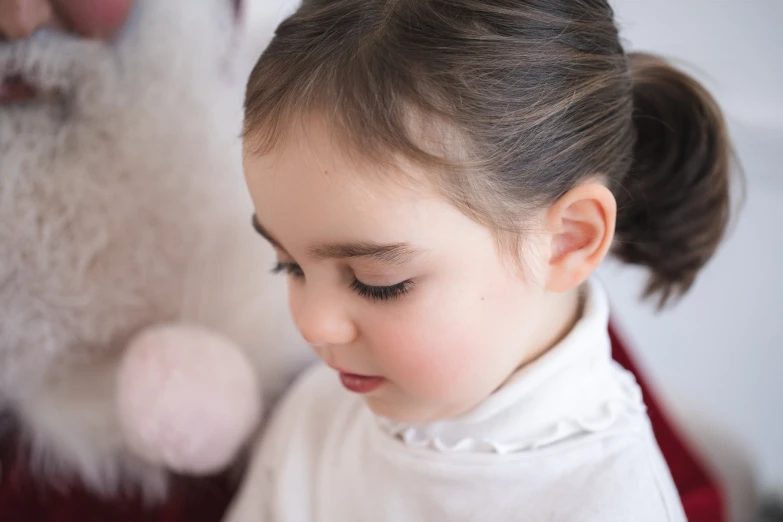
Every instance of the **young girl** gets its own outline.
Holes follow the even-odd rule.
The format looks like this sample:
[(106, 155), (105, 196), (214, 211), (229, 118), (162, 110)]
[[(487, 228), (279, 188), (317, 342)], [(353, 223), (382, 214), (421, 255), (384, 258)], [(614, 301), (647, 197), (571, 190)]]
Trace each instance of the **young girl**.
[(651, 270), (647, 293), (662, 305), (686, 291), (721, 239), (728, 216), (729, 146), (722, 117), (712, 98), (694, 81), (655, 57), (623, 52), (609, 5), (603, 0), (310, 0), (282, 24), (254, 70), (246, 95), (245, 176), (256, 207), (255, 228), (278, 251), (278, 270), (288, 276), (291, 314), (322, 362), (299, 379), (272, 418), (229, 520), (297, 522), (622, 521), (685, 521), (675, 486), (654, 439), (637, 384), (610, 357), (607, 298), (600, 284), (590, 276), (608, 253)]

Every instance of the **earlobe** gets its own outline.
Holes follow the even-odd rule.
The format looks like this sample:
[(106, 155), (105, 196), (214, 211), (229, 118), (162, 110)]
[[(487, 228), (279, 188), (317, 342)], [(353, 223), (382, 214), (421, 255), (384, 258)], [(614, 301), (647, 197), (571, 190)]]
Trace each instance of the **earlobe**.
[(551, 244), (547, 288), (555, 292), (564, 292), (577, 287), (597, 268), (610, 249), (614, 234), (616, 215), (616, 202), (614, 197), (606, 186), (596, 181), (575, 186), (551, 206), (547, 214), (547, 226), (551, 239)]

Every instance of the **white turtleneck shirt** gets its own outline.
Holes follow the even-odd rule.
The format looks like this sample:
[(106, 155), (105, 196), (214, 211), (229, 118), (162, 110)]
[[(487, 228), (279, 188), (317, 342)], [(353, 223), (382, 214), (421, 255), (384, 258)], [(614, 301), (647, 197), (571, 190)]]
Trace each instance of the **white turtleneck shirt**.
[(484, 522), (488, 521), (551, 522), (682, 522), (686, 519), (670, 473), (654, 438), (639, 389), (632, 375), (613, 362), (607, 328), (609, 311), (605, 292), (597, 281), (588, 282), (582, 317), (564, 339), (534, 362), (517, 371), (505, 385), (470, 412), (459, 417), (426, 424), (397, 423), (374, 415), (361, 397), (344, 389), (333, 369), (318, 364), (302, 376), (279, 405), (255, 453), (246, 481), (227, 518), (231, 522)]

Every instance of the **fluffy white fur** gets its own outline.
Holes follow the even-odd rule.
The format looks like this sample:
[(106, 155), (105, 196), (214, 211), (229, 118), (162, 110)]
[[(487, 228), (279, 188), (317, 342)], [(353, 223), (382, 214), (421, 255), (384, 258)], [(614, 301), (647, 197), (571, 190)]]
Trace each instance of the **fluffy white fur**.
[(283, 282), (268, 274), (274, 256), (250, 228), (251, 208), (242, 183), (240, 161), (241, 104), (246, 76), (259, 49), (247, 47), (245, 28), (235, 22), (230, 0), (138, 0), (131, 19), (117, 40), (107, 45), (43, 31), (23, 43), (0, 43), (0, 75), (19, 74), (51, 92), (49, 100), (28, 106), (0, 106), (0, 404), (16, 413), (24, 423), (38, 468), (50, 476), (74, 472), (96, 490), (110, 495), (122, 487), (140, 487), (151, 495), (163, 492), (166, 472), (137, 458), (124, 444), (118, 428), (114, 398), (117, 365), (129, 339), (144, 329), (162, 323), (191, 323), (214, 329), (243, 346), (254, 363), (269, 404), (310, 357), (285, 311)]

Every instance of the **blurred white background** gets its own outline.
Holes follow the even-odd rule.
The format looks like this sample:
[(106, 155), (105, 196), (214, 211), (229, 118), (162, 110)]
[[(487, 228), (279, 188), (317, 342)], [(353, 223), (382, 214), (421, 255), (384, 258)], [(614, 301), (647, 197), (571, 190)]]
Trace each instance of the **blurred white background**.
[(724, 245), (691, 292), (676, 308), (659, 315), (636, 300), (644, 280), (643, 274), (609, 263), (601, 273), (610, 290), (616, 317), (658, 390), (673, 406), (704, 415), (727, 427), (749, 454), (763, 488), (783, 492), (783, 231), (783, 55), (783, 0), (614, 0), (617, 17), (628, 48), (653, 51), (679, 60), (710, 89), (724, 108), (747, 181), (747, 201)]
[[(659, 315), (637, 300), (645, 275), (609, 262), (600, 272), (612, 295), (615, 317), (658, 391), (680, 416), (695, 412), (725, 427), (746, 452), (763, 488), (783, 492), (783, 258), (783, 177), (780, 172), (783, 156), (783, 0), (613, 0), (627, 48), (652, 51), (680, 61), (708, 87), (724, 107), (747, 179), (747, 202), (723, 248), (698, 281), (691, 293), (674, 309)], [(252, 8), (253, 26), (266, 29), (253, 31), (262, 45), (277, 22), (298, 3), (294, 0), (256, 0)]]

